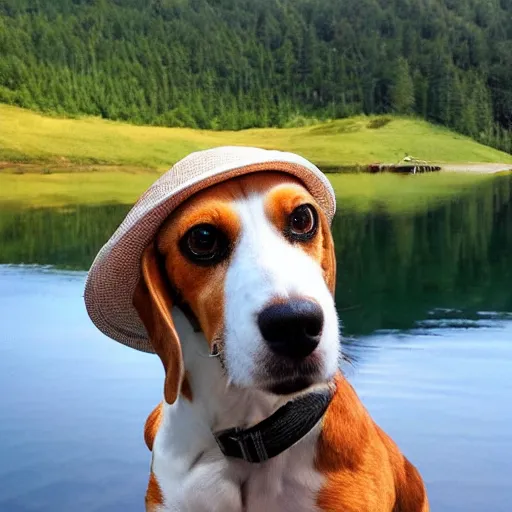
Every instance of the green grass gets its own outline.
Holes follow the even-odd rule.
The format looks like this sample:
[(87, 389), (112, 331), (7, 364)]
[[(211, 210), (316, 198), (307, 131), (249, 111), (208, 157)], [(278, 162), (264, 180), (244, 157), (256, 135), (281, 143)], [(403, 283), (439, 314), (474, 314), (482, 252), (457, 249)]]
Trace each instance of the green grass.
[[(237, 132), (218, 132), (176, 128), (144, 127), (112, 122), (94, 118), (70, 119), (47, 117), (15, 107), (0, 105), (0, 203), (28, 207), (110, 203), (132, 203), (165, 170), (178, 160), (192, 151), (226, 144), (249, 145), (293, 151), (303, 155), (325, 169), (361, 165), (374, 161), (397, 161), (406, 153), (431, 161), (460, 162), (512, 162), (512, 156), (482, 145), (472, 140), (426, 122), (409, 118), (359, 117), (298, 128), (280, 129), (256, 129)], [(340, 206), (366, 210), (377, 206), (392, 211), (417, 211), (438, 200), (462, 193), (470, 186), (490, 177), (471, 173), (463, 174), (435, 173), (431, 175), (408, 176), (355, 174), (329, 175), (338, 195)]]
[(70, 119), (43, 116), (30, 111), (0, 104), (0, 160), (44, 161), (59, 165), (68, 163), (124, 165), (164, 170), (181, 158), (193, 151), (221, 145), (250, 145), (291, 151), (301, 154), (320, 166), (333, 168), (382, 161), (397, 161), (407, 154), (430, 161), (451, 162), (512, 162), (512, 156), (477, 143), (468, 138), (417, 119), (395, 118), (380, 128), (369, 128), (376, 118), (363, 116), (307, 127), (280, 129), (255, 129), (236, 132), (138, 126), (108, 121), (96, 118)]

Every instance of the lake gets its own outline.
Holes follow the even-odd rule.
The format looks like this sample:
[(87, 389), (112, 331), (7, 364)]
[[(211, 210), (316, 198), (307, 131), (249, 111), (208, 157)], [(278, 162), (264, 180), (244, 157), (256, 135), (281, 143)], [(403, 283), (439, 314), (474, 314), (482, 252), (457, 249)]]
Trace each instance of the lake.
[[(338, 262), (337, 304), (344, 328), (344, 350), (350, 360), (343, 369), (377, 422), (392, 436), (425, 478), (433, 512), (505, 512), (511, 510), (512, 486), (512, 176), (503, 176), (477, 184), (458, 197), (432, 205), (420, 212), (388, 214), (379, 204), (362, 213), (341, 206), (333, 224)], [(2, 327), (0, 350), (0, 510), (4, 512), (106, 512), (142, 511), (150, 460), (142, 435), (145, 418), (161, 397), (163, 370), (157, 357), (137, 352), (109, 340), (97, 331), (86, 315), (82, 297), (87, 269), (100, 246), (107, 240), (128, 209), (125, 205), (81, 206), (65, 209), (18, 210), (0, 206), (0, 320)]]

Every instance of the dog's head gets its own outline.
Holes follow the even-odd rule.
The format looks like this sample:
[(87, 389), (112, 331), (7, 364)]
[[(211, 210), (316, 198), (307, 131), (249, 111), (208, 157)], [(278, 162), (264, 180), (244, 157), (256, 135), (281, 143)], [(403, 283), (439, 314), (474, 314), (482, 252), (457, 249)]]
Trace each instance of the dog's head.
[(172, 212), (159, 231), (153, 243), (145, 250), (142, 260), (142, 278), (134, 296), (134, 304), (146, 328), (155, 351), (162, 359), (166, 371), (165, 400), (171, 404), (176, 399), (184, 371), (179, 338), (172, 319), (172, 307), (178, 305), (205, 337), (205, 349), (216, 355), (233, 386), (256, 388), (276, 394), (294, 393), (331, 379), (338, 367), (339, 347), (338, 321), (333, 298), (335, 283), (335, 252), (327, 218), (312, 196), (298, 180), (283, 173), (261, 172), (232, 179), (199, 192)]

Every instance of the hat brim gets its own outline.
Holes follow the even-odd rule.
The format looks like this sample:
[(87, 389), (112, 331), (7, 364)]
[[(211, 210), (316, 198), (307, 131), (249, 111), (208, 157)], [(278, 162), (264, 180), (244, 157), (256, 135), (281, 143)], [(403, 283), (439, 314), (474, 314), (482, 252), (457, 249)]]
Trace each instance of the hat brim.
[(135, 289), (140, 277), (140, 264), (143, 251), (151, 241), (164, 221), (175, 208), (196, 193), (208, 187), (238, 176), (264, 171), (280, 171), (297, 177), (316, 200), (331, 223), (336, 208), (334, 191), (327, 177), (312, 164), (302, 159), (307, 165), (283, 160), (268, 161), (226, 169), (218, 168), (189, 180), (172, 190), (166, 191), (152, 204), (142, 209), (136, 207), (145, 200), (151, 188), (142, 196), (110, 239), (98, 253), (91, 267), (86, 281), (84, 298), (88, 314), (99, 330), (109, 337), (132, 348), (145, 352), (154, 353), (145, 329), (132, 302)]

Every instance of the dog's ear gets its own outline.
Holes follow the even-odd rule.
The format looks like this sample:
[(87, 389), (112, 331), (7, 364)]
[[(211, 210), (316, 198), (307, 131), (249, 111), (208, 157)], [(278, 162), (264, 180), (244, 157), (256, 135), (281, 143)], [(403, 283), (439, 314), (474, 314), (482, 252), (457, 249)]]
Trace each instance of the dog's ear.
[(332, 235), (329, 224), (326, 217), (322, 213), (321, 217), (322, 239), (322, 248), (323, 252), (321, 265), (323, 270), (324, 278), (328, 288), (334, 297), (336, 282), (336, 260), (335, 249)]
[(161, 270), (154, 245), (150, 244), (144, 251), (141, 262), (142, 276), (136, 288), (133, 299), (133, 303), (145, 327), (153, 347), (162, 361), (165, 371), (164, 397), (166, 402), (170, 404), (174, 403), (179, 393), (184, 374), (184, 366), (180, 341), (171, 314), (173, 305), (166, 282)]

